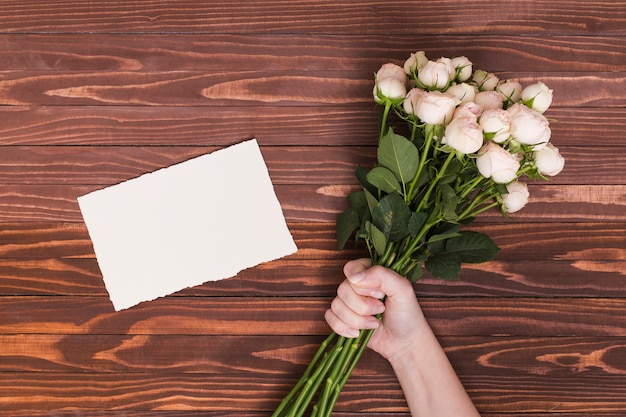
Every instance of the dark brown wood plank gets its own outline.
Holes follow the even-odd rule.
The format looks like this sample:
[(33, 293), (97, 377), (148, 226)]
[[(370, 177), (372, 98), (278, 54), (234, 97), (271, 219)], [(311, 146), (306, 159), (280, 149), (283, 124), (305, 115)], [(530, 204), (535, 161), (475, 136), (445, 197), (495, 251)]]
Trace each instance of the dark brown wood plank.
[[(0, 183), (16, 185), (84, 185), (88, 184), (108, 186), (221, 149), (221, 147), (127, 146), (5, 146), (0, 157)], [(357, 185), (354, 170), (359, 166), (372, 167), (376, 161), (376, 147), (294, 146), (283, 147), (262, 146), (262, 153), (274, 185), (314, 184)], [(565, 143), (559, 146), (566, 161), (566, 168), (557, 176), (550, 179), (549, 184), (588, 185), (618, 185), (626, 183), (626, 148), (611, 147), (602, 145), (591, 147), (571, 146)], [(611, 175), (597, 175), (599, 170), (604, 170)], [(603, 161), (605, 165), (600, 165), (597, 161)]]
[[(37, 334), (114, 334), (137, 335), (161, 334), (242, 335), (326, 335), (330, 330), (322, 317), (330, 303), (332, 297), (166, 297), (116, 313), (107, 297), (44, 296), (30, 297), (0, 297), (0, 334), (30, 333)], [(456, 297), (452, 298), (422, 298), (420, 302), (435, 332), (440, 336), (487, 336), (492, 335), (533, 337), (554, 336), (626, 337), (626, 319), (621, 313), (626, 306), (626, 299), (580, 298), (474, 298)]]
[[(71, 1), (22, 1), (12, 0), (3, 2), (0, 8), (0, 27), (4, 33), (86, 33), (98, 32), (119, 33), (137, 32), (144, 33), (184, 32), (197, 33), (331, 33), (428, 34), (458, 33), (467, 34), (555, 33), (596, 34), (624, 34), (623, 24), (626, 13), (620, 2), (593, 2), (577, 0), (561, 4), (545, 0), (535, 0), (522, 7), (493, 7), (491, 2), (477, 1), (465, 2), (463, 7), (472, 13), (459, 13), (458, 2), (446, 0), (424, 7), (422, 3), (415, 1), (397, 3), (349, 0), (338, 3), (329, 0), (289, 2), (279, 1), (264, 2), (246, 1), (234, 3), (221, 0), (205, 4), (191, 0), (179, 1), (169, 0), (155, 3), (148, 0), (135, 1), (132, 5), (122, 1), (107, 1), (92, 5)], [(407, 13), (407, 9), (420, 12)], [(442, 16), (447, 18), (442, 25)]]
[[(555, 219), (570, 222), (590, 222), (595, 221), (622, 222), (626, 221), (626, 185), (554, 185), (543, 183), (529, 183), (531, 196), (528, 205), (514, 216), (512, 221), (531, 222), (551, 221)], [(81, 222), (82, 218), (77, 201), (78, 197), (99, 189), (105, 186), (80, 186), (38, 185), (28, 186), (0, 185), (0, 221), (9, 222), (20, 221)], [(347, 207), (346, 195), (357, 189), (354, 185), (275, 185), (275, 192), (281, 204), (286, 219), (290, 222), (334, 222), (338, 214)], [(496, 211), (489, 211), (476, 218), (478, 222), (497, 221), (503, 217)]]
[[(180, 410), (170, 411), (156, 410), (144, 411), (124, 410), (124, 417), (217, 417), (260, 417), (267, 416), (268, 412), (230, 411), (212, 411)], [(588, 413), (573, 413), (568, 411), (562, 412), (548, 412), (542, 413), (516, 413), (482, 412), (481, 415), (491, 417), (588, 417)], [(38, 411), (32, 410), (27, 412), (15, 411), (10, 411), (6, 413), (6, 417), (49, 417), (50, 411)], [(388, 412), (370, 411), (365, 415), (373, 417), (410, 417), (408, 410), (404, 412)], [(99, 417), (119, 417), (119, 411), (95, 410), (90, 412), (90, 416)], [(346, 412), (334, 411), (332, 416), (339, 417), (356, 417), (363, 416), (364, 412)], [(75, 417), (75, 411), (61, 410), (54, 410), (55, 417)], [(615, 413), (607, 413), (602, 412), (593, 414), (594, 417), (614, 417), (620, 415)]]
[[(625, 223), (581, 222), (541, 223), (505, 222), (497, 224), (475, 224), (466, 229), (480, 231), (488, 234), (502, 250), (496, 256), (497, 260), (509, 262), (522, 260), (557, 261), (568, 261), (582, 272), (590, 270), (596, 273), (601, 272), (605, 261), (626, 261)], [(7, 260), (65, 258), (95, 258), (93, 247), (84, 223), (30, 222), (5, 222), (0, 229), (0, 258)], [(302, 223), (298, 222), (287, 224), (299, 249), (297, 253), (290, 256), (284, 260), (306, 260), (337, 259), (346, 260), (367, 254), (362, 247), (356, 249), (348, 248), (341, 252), (337, 251), (334, 228), (334, 223)], [(610, 264), (605, 265), (607, 273), (621, 273), (618, 262), (616, 270), (612, 270)], [(503, 265), (496, 268), (503, 272), (508, 266)]]
[[(595, 248), (588, 250), (591, 254), (579, 255), (574, 250), (571, 256), (561, 256), (546, 252), (544, 258), (532, 259), (538, 256), (519, 255), (519, 251), (505, 249), (494, 261), (477, 265), (466, 265), (458, 281), (452, 282), (424, 277), (415, 287), (420, 297), (491, 296), (509, 297), (513, 296), (536, 297), (599, 297), (626, 298), (626, 289), (623, 284), (626, 262), (623, 251), (618, 255), (619, 249)], [(266, 296), (270, 295), (288, 297), (322, 296), (331, 297), (336, 293), (336, 287), (343, 280), (342, 268), (348, 254), (341, 252), (334, 259), (329, 254), (328, 259), (304, 259), (298, 257), (266, 263), (241, 272), (235, 277), (221, 281), (208, 283), (181, 291), (171, 296)], [(0, 295), (62, 295), (108, 297), (96, 259), (80, 259), (66, 258), (40, 259), (0, 258)], [(351, 252), (354, 257), (366, 256), (364, 249), (361, 253)]]
[(50, 34), (21, 34), (0, 34), (0, 61), (3, 69), (60, 71), (69, 70), (161, 71), (166, 70), (196, 70), (229, 71), (234, 67), (240, 70), (280, 70), (293, 71), (299, 68), (310, 70), (362, 70), (369, 68), (374, 71), (386, 62), (403, 62), (412, 51), (423, 50), (431, 57), (465, 55), (478, 67), (494, 71), (536, 71), (567, 72), (574, 68), (580, 71), (623, 71), (626, 66), (626, 47), (619, 37), (601, 36), (521, 36), (484, 34), (468, 36), (461, 34), (387, 36), (375, 34), (323, 35), (274, 34), (260, 33), (250, 36), (246, 34), (217, 33), (210, 36), (191, 34), (163, 35), (127, 34), (123, 36), (107, 34), (54, 34), (55, 43), (49, 43)]
[[(3, 349), (0, 353), (0, 372), (35, 372), (48, 373), (71, 372), (110, 373), (141, 373), (148, 372), (205, 374), (232, 373), (273, 376), (278, 380), (291, 377), (305, 369), (321, 342), (321, 337), (295, 336), (145, 335), (62, 335), (21, 334), (17, 335), (0, 335)], [(482, 336), (478, 337), (441, 337), (440, 341), (457, 372), (463, 376), (480, 375), (487, 378), (501, 375), (576, 378), (582, 375), (589, 377), (623, 376), (626, 372), (626, 360), (623, 353), (626, 348), (626, 339), (622, 337), (527, 337)], [(382, 357), (369, 350), (364, 353), (353, 375), (394, 377), (392, 369)]]
[[(202, 71), (160, 71), (156, 72), (104, 71), (78, 72), (62, 71), (3, 71), (0, 83), (0, 104), (16, 106), (43, 105), (109, 105), (150, 106), (230, 106), (246, 105), (289, 106), (373, 104), (371, 76), (379, 67), (367, 71), (309, 71), (302, 73), (279, 71), (235, 71), (206, 73)], [(558, 92), (553, 103), (553, 107), (622, 107), (626, 105), (626, 73), (616, 72), (504, 73), (498, 75), (504, 79), (516, 79), (525, 86), (540, 80)]]
[[(37, 411), (70, 408), (78, 401), (86, 411), (101, 409), (103, 405), (109, 409), (139, 411), (156, 409), (183, 410), (189, 409), (228, 412), (246, 412), (251, 409), (271, 412), (294, 380), (278, 381), (272, 377), (240, 375), (236, 373), (228, 376), (195, 374), (105, 374), (65, 373), (50, 375), (49, 380), (32, 373), (9, 373), (0, 384), (1, 398), (12, 398), (4, 409)], [(557, 409), (562, 412), (614, 412), (623, 409), (626, 388), (622, 377), (587, 378), (583, 376), (575, 379), (552, 377), (529, 377), (503, 375), (486, 379), (479, 376), (463, 377), (462, 381), (481, 412), (515, 412), (521, 408), (536, 413)], [(374, 379), (357, 375), (349, 380), (337, 404), (337, 411), (377, 412), (381, 411), (406, 412), (406, 403), (394, 377), (379, 376)]]
[[(380, 109), (371, 104), (346, 107), (282, 107), (278, 110), (271, 107), (257, 107), (249, 109), (234, 107), (222, 107), (207, 109), (203, 107), (79, 106), (12, 106), (0, 107), (0, 145), (54, 145), (183, 146), (227, 146), (255, 136), (261, 145), (282, 146), (372, 146), (376, 136), (377, 122)], [(551, 124), (553, 142), (562, 147), (566, 146), (597, 147), (597, 143), (588, 138), (601, 137), (603, 146), (622, 147), (623, 133), (626, 129), (626, 108), (554, 108), (549, 110), (550, 117), (557, 120)]]

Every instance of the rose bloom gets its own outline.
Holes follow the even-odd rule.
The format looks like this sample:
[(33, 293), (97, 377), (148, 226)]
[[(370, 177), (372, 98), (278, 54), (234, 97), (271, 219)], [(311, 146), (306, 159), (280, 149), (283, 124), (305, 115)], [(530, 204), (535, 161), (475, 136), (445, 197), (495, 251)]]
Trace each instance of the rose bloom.
[(414, 71), (419, 70), (428, 62), (427, 58), (424, 51), (419, 51), (415, 53), (411, 53), (409, 58), (405, 61), (404, 65), (404, 69), (405, 73), (409, 75), (413, 73)]
[(546, 111), (552, 103), (553, 95), (553, 90), (549, 89), (546, 85), (541, 82), (538, 82), (527, 87), (521, 92), (521, 100), (534, 110), (542, 113)]
[(465, 103), (474, 101), (475, 94), (476, 92), (475, 87), (469, 84), (465, 83), (460, 83), (450, 86), (445, 92), (448, 94), (455, 96), (457, 99), (457, 103), (462, 104), (460, 103)]
[(391, 63), (383, 64), (377, 73), (376, 71), (376, 80), (377, 82), (383, 79), (388, 78), (393, 78), (398, 80), (404, 83), (407, 81), (407, 76), (403, 68), (395, 64)]
[(516, 181), (507, 185), (507, 194), (502, 194), (503, 203), (503, 207), (504, 211), (510, 214), (518, 211), (524, 207), (527, 203), (529, 198), (529, 193), (528, 188), (526, 184), (518, 181)]
[(547, 144), (551, 136), (551, 132), (548, 120), (539, 112), (529, 108), (522, 104), (517, 103), (506, 110), (509, 114), (511, 126), (511, 134), (516, 141), (522, 144), (529, 145), (533, 145), (533, 150), (538, 151)]
[(414, 113), (423, 123), (434, 125), (442, 125), (451, 120), (456, 107), (456, 102), (455, 98), (447, 94), (436, 91), (422, 93), (414, 105)]
[(502, 109), (489, 109), (484, 111), (480, 117), (479, 123), (485, 133), (489, 133), (494, 135), (492, 140), (497, 143), (501, 143), (507, 140), (510, 135), (510, 122), (509, 113)]
[(458, 56), (460, 57), (455, 57), (451, 59), (452, 64), (455, 69), (456, 80), (459, 82), (464, 82), (470, 79), (472, 75), (472, 63), (467, 57), (463, 56)]
[(394, 78), (384, 78), (376, 82), (373, 93), (375, 101), (379, 104), (385, 102), (385, 98), (392, 100), (399, 100), (403, 98), (406, 94), (406, 87), (404, 83)]
[(519, 101), (521, 97), (522, 87), (519, 82), (506, 80), (498, 85), (496, 89), (502, 96), (503, 100), (510, 104), (515, 103)]
[(478, 70), (474, 72), (472, 79), (478, 86), (479, 91), (489, 91), (494, 90), (497, 86), (500, 80), (495, 74), (482, 70)]
[(441, 58), (436, 61), (429, 61), (422, 67), (418, 73), (418, 79), (422, 84), (428, 88), (432, 88), (440, 90), (445, 89), (453, 78), (455, 74), (455, 70), (448, 58)]
[(418, 88), (413, 88), (408, 91), (403, 102), (403, 107), (406, 113), (409, 114), (415, 115), (415, 109), (417, 105), (417, 101), (418, 101), (421, 95), (425, 94), (425, 92)]
[(455, 118), (446, 126), (444, 136), (442, 139), (442, 143), (451, 147), (461, 153), (466, 154), (476, 153), (481, 148), (483, 141), (483, 132), (476, 120), (471, 118), (462, 117), (460, 118)]
[(516, 156), (511, 154), (506, 150), (494, 142), (489, 141), (479, 150), (476, 162), (478, 170), (484, 177), (493, 179), (497, 183), (505, 184), (510, 182), (517, 178), (517, 173), (520, 167), (520, 163)]
[(534, 155), (535, 166), (540, 174), (550, 176), (554, 176), (560, 173), (564, 167), (565, 160), (561, 155), (558, 149), (550, 143), (549, 143), (540, 150), (533, 153)]
[(476, 120), (480, 117), (484, 110), (483, 107), (473, 102), (467, 102), (469, 103), (464, 103), (458, 106), (454, 112), (453, 119), (458, 118), (468, 118)]
[(490, 91), (481, 91), (477, 93), (474, 98), (474, 102), (482, 106), (486, 109), (501, 109), (503, 106), (503, 102), (501, 94), (496, 91)]

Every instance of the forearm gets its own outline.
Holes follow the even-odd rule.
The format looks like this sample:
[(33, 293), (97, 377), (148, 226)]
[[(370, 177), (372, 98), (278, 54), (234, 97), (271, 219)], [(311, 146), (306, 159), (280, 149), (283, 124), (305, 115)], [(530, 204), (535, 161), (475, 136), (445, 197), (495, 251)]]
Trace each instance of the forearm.
[(413, 417), (477, 417), (479, 414), (471, 401), (434, 334), (428, 329), (421, 338), (420, 343), (398, 356), (389, 360), (392, 365), (404, 392), (405, 396)]

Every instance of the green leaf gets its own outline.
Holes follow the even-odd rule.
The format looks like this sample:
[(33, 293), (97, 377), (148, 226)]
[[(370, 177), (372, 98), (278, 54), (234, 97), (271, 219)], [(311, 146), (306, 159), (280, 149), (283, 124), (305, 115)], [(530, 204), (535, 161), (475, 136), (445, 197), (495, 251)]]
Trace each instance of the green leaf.
[(379, 165), (386, 167), (393, 172), (398, 180), (404, 184), (410, 182), (416, 174), (419, 166), (419, 154), (418, 150), (414, 144), (406, 138), (400, 135), (395, 134), (392, 129), (388, 131), (379, 143), (377, 155)]
[(338, 249), (342, 250), (350, 237), (355, 230), (359, 227), (360, 223), (359, 216), (356, 210), (352, 208), (348, 208), (337, 217), (336, 226), (336, 238), (338, 245)]
[(458, 203), (458, 198), (453, 188), (447, 184), (439, 184), (438, 187), (441, 197), (442, 201), (441, 208), (442, 217), (447, 221), (453, 222), (458, 220), (458, 216), (456, 212)]
[(348, 202), (350, 207), (356, 210), (360, 213), (364, 208), (367, 209), (367, 205), (365, 193), (363, 190), (359, 190), (352, 193), (348, 195)]
[(488, 261), (500, 250), (491, 239), (486, 235), (481, 233), (470, 231), (463, 231), (460, 236), (449, 239), (446, 244), (446, 252), (458, 254), (462, 261), (468, 263), (479, 263)]
[(396, 191), (401, 192), (401, 186), (393, 172), (386, 168), (381, 166), (373, 168), (367, 175), (368, 182), (386, 193), (390, 193)]
[(367, 204), (370, 214), (372, 214), (374, 210), (374, 208), (378, 205), (378, 201), (376, 197), (371, 193), (367, 190), (365, 189), (364, 191)]
[(455, 237), (461, 236), (461, 234), (457, 232), (446, 232), (448, 233), (444, 233), (433, 235), (429, 238), (428, 242), (429, 244), (448, 239)]
[(458, 233), (460, 229), (460, 225), (453, 223), (443, 223), (438, 226), (429, 234), (428, 243), (428, 250), (432, 253), (437, 254), (445, 252), (445, 247), (446, 239), (454, 236)]
[(368, 207), (364, 191), (360, 190), (352, 193), (348, 197), (349, 207), (355, 210), (358, 215), (359, 220), (362, 225), (364, 220), (370, 218), (369, 208)]
[(424, 274), (423, 268), (419, 265), (417, 265), (409, 271), (407, 275), (407, 279), (408, 278), (410, 282), (414, 283), (418, 281)]
[(382, 256), (385, 252), (387, 244), (387, 239), (383, 233), (383, 232), (378, 229), (375, 225), (370, 222), (366, 222), (366, 229), (373, 245), (378, 255)]
[(425, 223), (428, 217), (428, 214), (424, 212), (417, 213), (412, 213), (409, 223), (409, 233), (411, 237), (415, 238)]
[(442, 177), (439, 181), (440, 184), (448, 184), (452, 182), (458, 178), (460, 172), (463, 167), (462, 162), (457, 159), (453, 159), (449, 164), (445, 172)]
[(398, 193), (392, 193), (382, 198), (374, 209), (372, 221), (384, 234), (389, 241), (396, 242), (401, 240), (409, 234), (409, 223), (412, 213), (405, 201)]
[(367, 181), (367, 175), (369, 170), (360, 166), (355, 170), (355, 176), (361, 185), (363, 189), (367, 191), (373, 195), (377, 195), (379, 190)]
[(457, 279), (461, 270), (462, 259), (459, 253), (443, 253), (441, 254), (436, 254), (429, 257), (425, 262), (426, 269), (435, 277), (448, 280)]

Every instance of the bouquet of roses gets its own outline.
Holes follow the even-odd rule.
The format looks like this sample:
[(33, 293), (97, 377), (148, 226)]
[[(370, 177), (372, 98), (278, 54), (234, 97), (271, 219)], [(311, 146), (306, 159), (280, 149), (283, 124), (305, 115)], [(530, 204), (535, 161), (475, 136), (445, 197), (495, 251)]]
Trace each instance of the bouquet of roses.
[[(465, 57), (430, 59), (421, 51), (410, 55), (403, 67), (391, 63), (385, 64), (375, 73), (374, 100), (383, 108), (378, 139), (377, 164), (370, 170), (360, 167), (355, 172), (362, 189), (348, 196), (349, 207), (338, 216), (336, 228), (338, 245), (341, 250), (351, 237), (365, 243), (373, 264), (386, 266), (415, 282), (427, 271), (431, 276), (446, 279), (457, 279), (463, 263), (477, 263), (489, 261), (499, 248), (483, 233), (460, 230), (482, 212), (494, 208), (506, 216), (523, 208), (529, 199), (528, 187), (522, 178), (541, 179), (558, 174), (563, 169), (564, 161), (557, 148), (549, 142), (551, 133), (548, 120), (543, 114), (552, 103), (552, 91), (540, 81), (523, 89), (517, 81), (501, 80), (493, 73), (473, 69), (473, 64)], [(274, 412), (273, 417), (302, 416), (310, 409), (310, 416), (329, 417), (343, 387), (365, 348), (373, 331), (364, 329), (356, 339), (344, 338), (333, 333), (324, 341), (299, 381)]]

